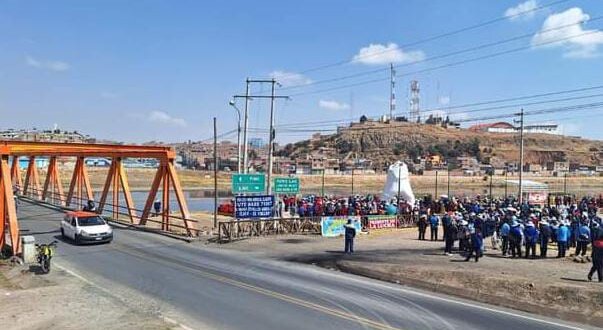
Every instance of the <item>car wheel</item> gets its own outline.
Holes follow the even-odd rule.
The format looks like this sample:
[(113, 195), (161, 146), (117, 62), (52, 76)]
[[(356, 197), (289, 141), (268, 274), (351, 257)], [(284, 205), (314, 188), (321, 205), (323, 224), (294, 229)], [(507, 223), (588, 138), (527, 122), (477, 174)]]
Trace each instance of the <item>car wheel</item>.
[(61, 228), (61, 234), (62, 238), (65, 238), (65, 233), (63, 228)]
[(79, 245), (80, 244), (80, 240), (79, 235), (75, 234), (74, 239), (74, 241), (75, 245)]

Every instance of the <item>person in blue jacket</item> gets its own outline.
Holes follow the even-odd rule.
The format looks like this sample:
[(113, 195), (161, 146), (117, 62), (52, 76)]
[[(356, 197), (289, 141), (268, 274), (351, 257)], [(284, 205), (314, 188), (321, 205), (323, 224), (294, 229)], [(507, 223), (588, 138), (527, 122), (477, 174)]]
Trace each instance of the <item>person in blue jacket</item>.
[[(539, 232), (532, 221), (528, 221), (524, 230), (525, 243), (526, 247), (525, 258), (531, 257), (532, 258), (536, 258), (536, 245), (539, 236)], [(530, 254), (531, 251), (531, 256)]]
[(591, 232), (589, 227), (587, 223), (587, 221), (582, 221), (577, 233), (577, 244), (575, 253), (576, 257), (580, 255), (585, 257), (587, 248), (591, 240)]
[(500, 230), (500, 234), (502, 241), (502, 255), (506, 257), (509, 247), (509, 235), (511, 227), (507, 221), (506, 221), (501, 225)]
[(437, 241), (438, 239), (438, 229), (440, 220), (438, 216), (434, 214), (432, 214), (429, 219), (430, 227), (431, 241)]
[(470, 238), (471, 242), (471, 247), (470, 251), (465, 260), (465, 261), (469, 261), (474, 254), (475, 254), (475, 262), (479, 262), (478, 261), (482, 254), (483, 246), (483, 237), (480, 228), (474, 228), (472, 231)]
[(547, 256), (548, 244), (551, 237), (552, 233), (551, 227), (547, 221), (543, 219), (539, 222), (540, 230), (539, 240), (540, 246), (540, 257), (542, 258), (546, 258)]
[(516, 257), (521, 258), (522, 254), (521, 250), (521, 246), (523, 239), (523, 232), (519, 223), (515, 219), (511, 225), (511, 229), (509, 233), (509, 243), (512, 257), (514, 258)]
[(566, 252), (568, 241), (570, 234), (568, 223), (564, 222), (561, 222), (557, 231), (557, 236), (558, 254), (557, 258), (562, 258), (566, 256)]

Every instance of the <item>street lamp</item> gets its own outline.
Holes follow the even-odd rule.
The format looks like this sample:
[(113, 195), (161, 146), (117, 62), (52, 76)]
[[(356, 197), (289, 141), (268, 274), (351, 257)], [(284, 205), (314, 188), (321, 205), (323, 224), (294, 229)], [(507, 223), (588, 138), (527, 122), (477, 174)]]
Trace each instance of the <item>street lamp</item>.
[(238, 117), (237, 134), (237, 151), (238, 149), (237, 159), (238, 173), (241, 173), (241, 146), (240, 142), (241, 124), (241, 112), (236, 105), (235, 101), (231, 100), (230, 102), (229, 100), (229, 105), (233, 107), (237, 112)]

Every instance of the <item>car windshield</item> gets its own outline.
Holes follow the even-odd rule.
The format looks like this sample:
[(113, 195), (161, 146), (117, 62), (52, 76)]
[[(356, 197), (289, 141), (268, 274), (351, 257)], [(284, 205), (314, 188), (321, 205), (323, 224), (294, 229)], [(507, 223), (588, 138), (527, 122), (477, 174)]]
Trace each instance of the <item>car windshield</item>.
[(104, 225), (105, 221), (99, 216), (92, 216), (90, 217), (82, 217), (78, 218), (78, 222), (79, 226), (89, 226)]

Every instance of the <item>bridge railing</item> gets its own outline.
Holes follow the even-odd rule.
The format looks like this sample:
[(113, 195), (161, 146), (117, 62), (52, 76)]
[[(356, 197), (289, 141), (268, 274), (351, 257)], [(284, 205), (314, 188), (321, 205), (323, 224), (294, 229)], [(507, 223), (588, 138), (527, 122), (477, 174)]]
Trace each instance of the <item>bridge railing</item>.
[[(199, 226), (199, 221), (191, 218), (186, 219), (193, 227), (187, 227), (183, 225), (185, 218), (174, 214), (167, 214), (166, 217), (170, 220), (166, 222), (162, 219), (153, 219), (153, 217), (149, 217), (145, 220), (158, 226), (151, 226), (145, 225), (146, 228), (161, 230), (167, 232), (180, 235), (187, 235), (187, 229), (191, 232), (192, 236), (198, 236), (200, 231)], [(105, 202), (106, 207), (102, 213), (103, 217), (107, 218), (111, 221), (127, 225), (139, 225), (141, 217), (137, 214), (143, 214), (143, 210), (136, 208), (130, 208), (124, 205)], [(45, 200), (39, 200), (36, 195), (40, 192), (35, 188), (31, 188), (31, 193), (22, 196), (30, 198), (32, 201), (41, 202), (66, 209), (72, 210), (81, 209), (81, 205), (86, 205), (89, 199), (73, 195), (72, 200), (71, 207), (65, 206), (66, 199), (64, 195), (57, 192), (48, 191)], [(134, 214), (134, 218), (139, 223), (135, 223), (129, 221), (131, 214)], [(163, 213), (161, 212), (151, 215), (157, 217), (163, 217)], [(114, 209), (118, 209), (115, 215)], [(120, 216), (124, 216), (123, 220)]]

